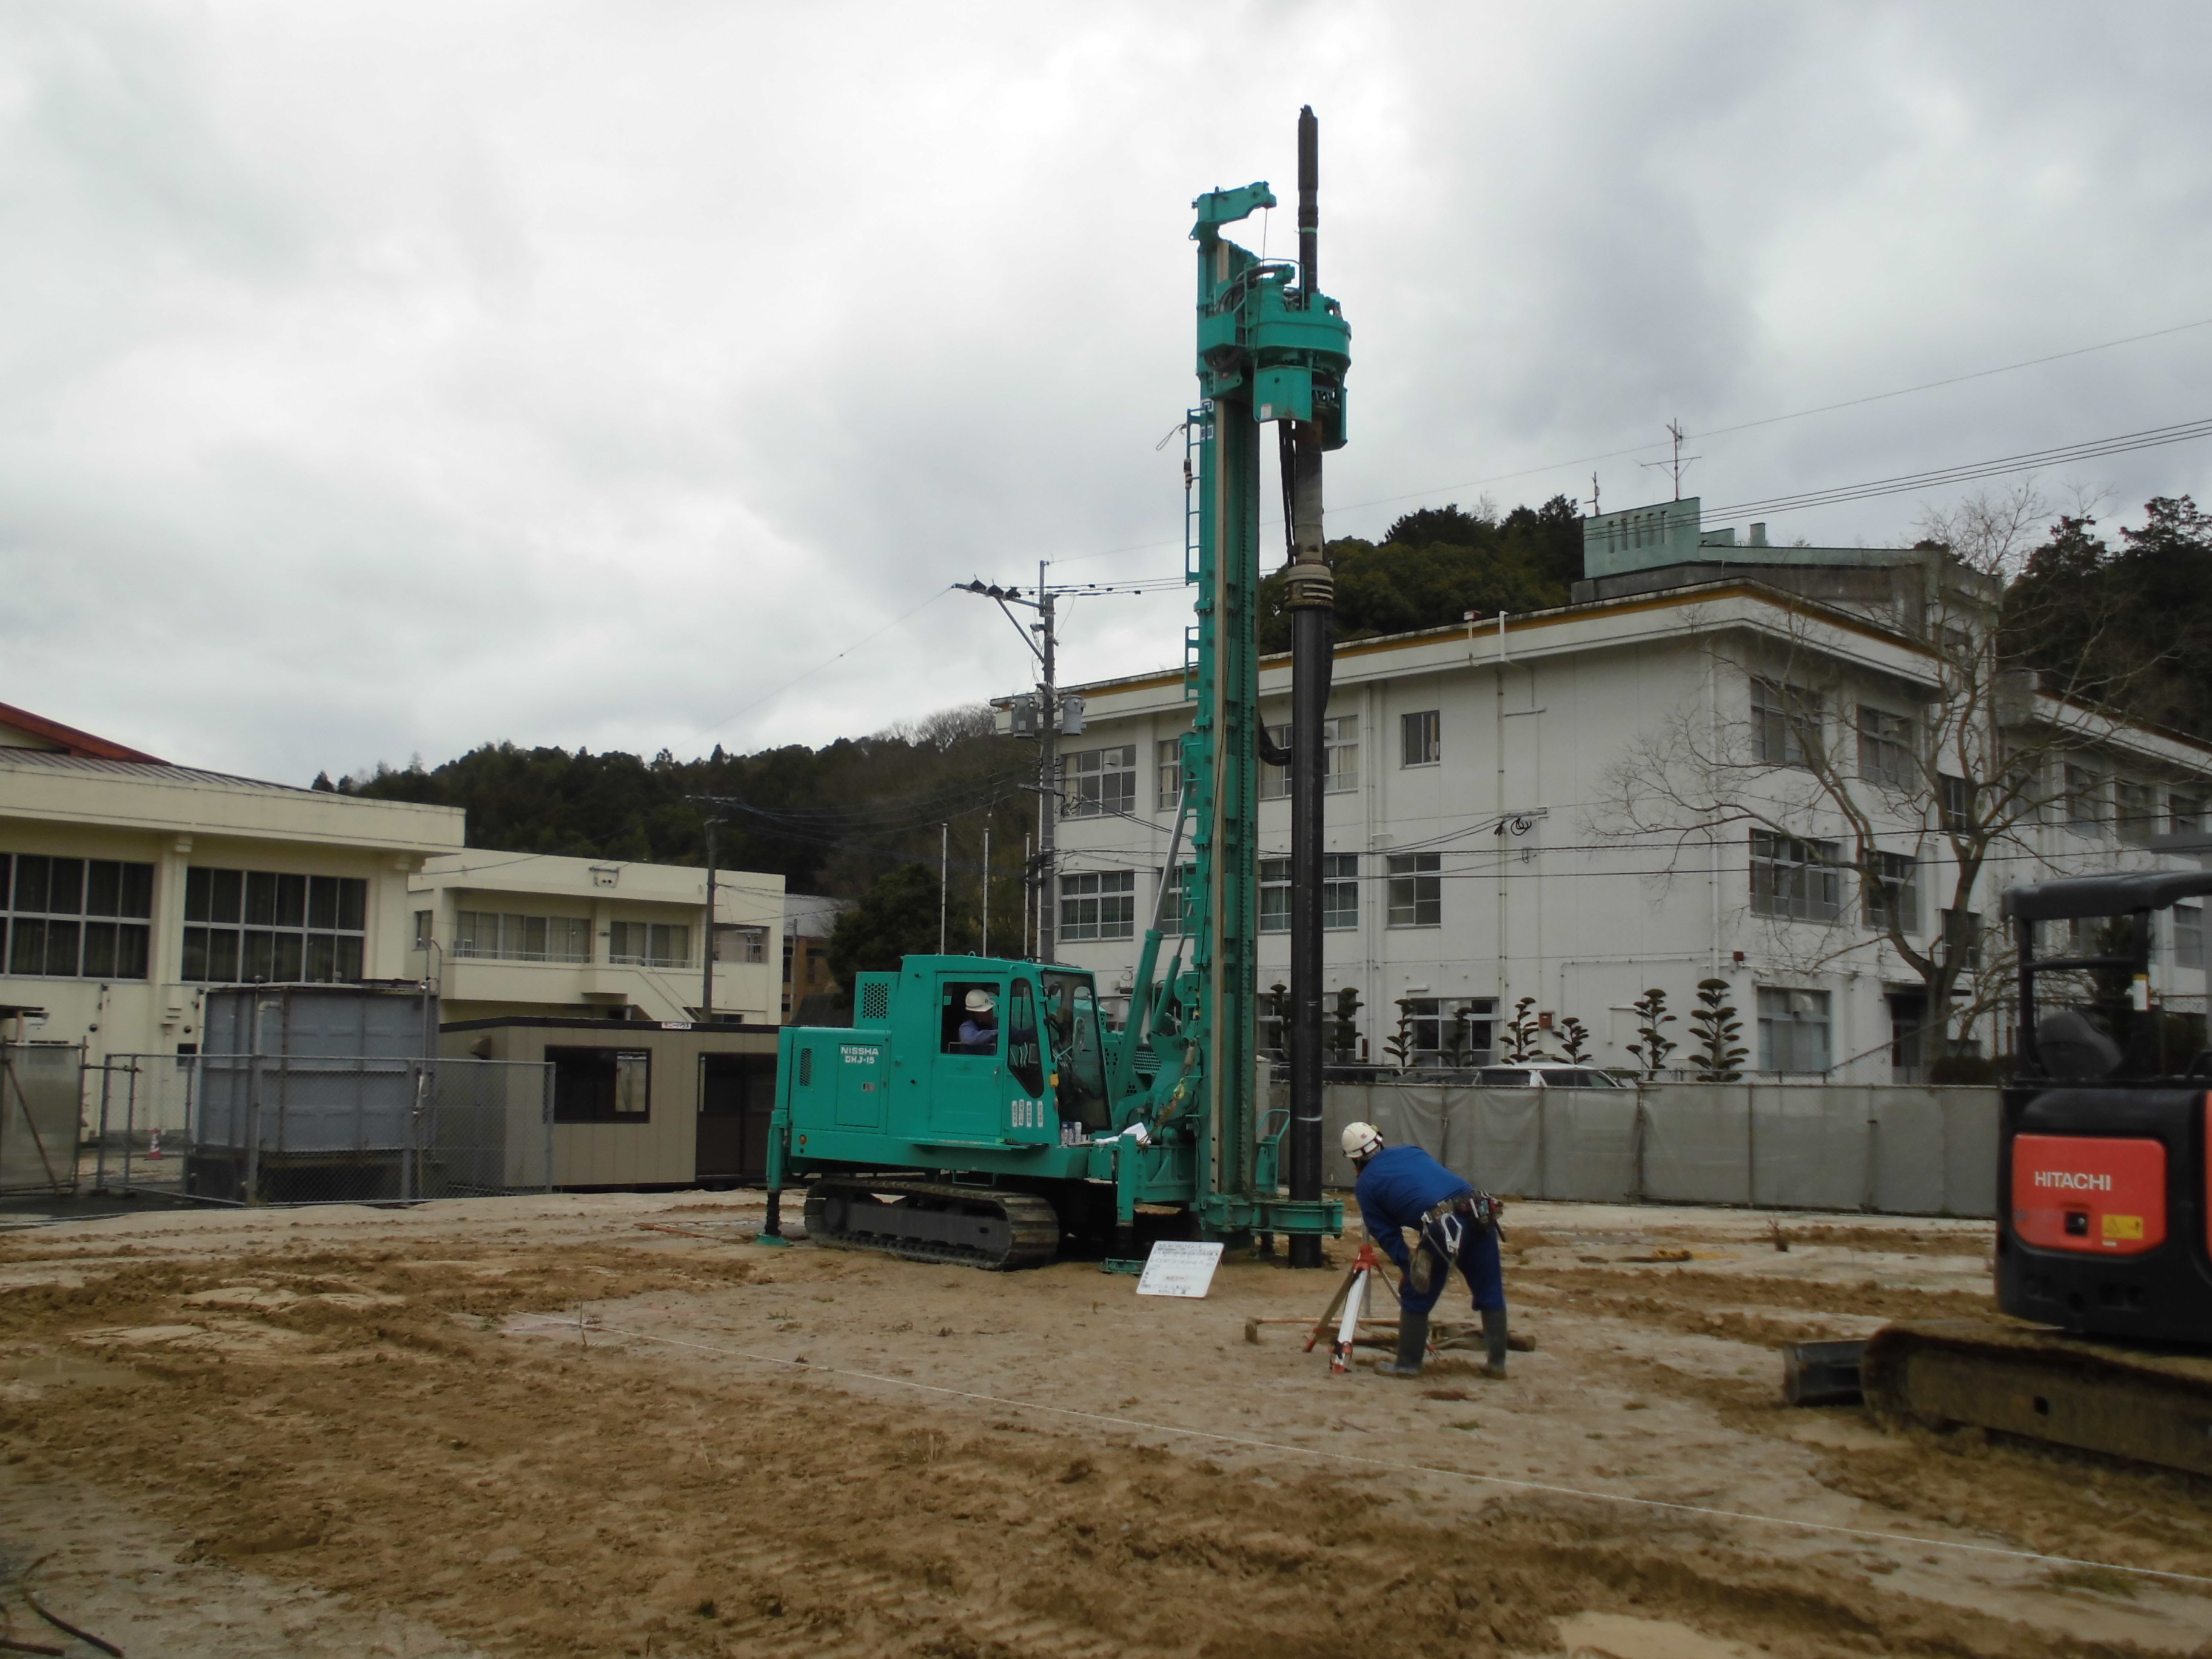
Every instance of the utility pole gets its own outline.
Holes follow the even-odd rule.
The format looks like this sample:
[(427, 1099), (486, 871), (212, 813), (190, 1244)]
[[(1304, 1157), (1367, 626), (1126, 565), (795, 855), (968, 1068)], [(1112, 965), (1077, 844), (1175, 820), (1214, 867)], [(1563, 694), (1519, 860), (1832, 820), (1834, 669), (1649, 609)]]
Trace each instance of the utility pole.
[(946, 954), (949, 893), (949, 821), (940, 823), (940, 907), (939, 952), (940, 956)]
[(717, 938), (716, 927), (716, 829), (720, 820), (710, 813), (705, 823), (707, 857), (705, 932), (703, 950), (702, 1022), (711, 1024), (714, 1019), (714, 973)]
[(1591, 476), (1592, 488), (1592, 495), (1590, 498), (1590, 513), (1593, 517), (1599, 516), (1601, 513), (1599, 480), (1597, 473), (1594, 471)]
[(982, 882), (980, 955), (988, 957), (991, 884), (991, 870), (990, 826), (987, 820), (983, 831)]
[(1059, 786), (1056, 739), (1059, 714), (1055, 673), (1056, 635), (1054, 594), (1045, 583), (1046, 563), (1041, 561), (1038, 568), (1038, 606), (1041, 620), (1035, 629), (1041, 635), (1040, 659), (1042, 671), (1040, 732), (1039, 828), (1037, 873), (1038, 909), (1038, 961), (1050, 963), (1055, 949), (1054, 910), (1055, 886), (1054, 859), (1056, 822), (1063, 804)]

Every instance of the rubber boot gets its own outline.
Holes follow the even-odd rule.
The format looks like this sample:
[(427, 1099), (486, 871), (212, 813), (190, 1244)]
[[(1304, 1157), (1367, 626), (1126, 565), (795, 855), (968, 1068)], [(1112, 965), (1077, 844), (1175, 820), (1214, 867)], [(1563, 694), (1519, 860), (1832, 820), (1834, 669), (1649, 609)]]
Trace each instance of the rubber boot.
[(1408, 1312), (1401, 1313), (1400, 1337), (1395, 1360), (1378, 1363), (1376, 1368), (1378, 1374), (1410, 1379), (1421, 1375), (1427, 1344), (1430, 1319), (1428, 1313)]
[(1481, 1310), (1481, 1322), (1487, 1352), (1486, 1375), (1494, 1378), (1504, 1378), (1509, 1347), (1509, 1328), (1507, 1309), (1502, 1307)]

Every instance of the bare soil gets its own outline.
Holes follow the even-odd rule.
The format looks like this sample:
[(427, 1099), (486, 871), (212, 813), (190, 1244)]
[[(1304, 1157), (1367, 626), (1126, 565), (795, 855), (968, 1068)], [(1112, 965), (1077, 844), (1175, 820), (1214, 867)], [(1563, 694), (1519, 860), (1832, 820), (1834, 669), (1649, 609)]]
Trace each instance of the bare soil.
[(2212, 1654), (2212, 1487), (1976, 1437), (1885, 1434), (1857, 1411), (1783, 1407), (1776, 1343), (1988, 1310), (1987, 1225), (1771, 1215), (1529, 1204), (1509, 1215), (1507, 1291), (1536, 1346), (1498, 1382), (1452, 1356), (1416, 1385), (1330, 1369), (1295, 1327), (1245, 1322), (1317, 1314), (1339, 1277), (1232, 1257), (1200, 1302), (1137, 1297), (1133, 1281), (1076, 1261), (1009, 1276), (752, 1243), (758, 1198), (676, 1194), (498, 1200), (374, 1211), (169, 1212), (58, 1225), (0, 1239), (0, 1636), (64, 1645), (26, 1597), (137, 1655), (1080, 1655), (1596, 1654), (1637, 1659), (1832, 1655)]

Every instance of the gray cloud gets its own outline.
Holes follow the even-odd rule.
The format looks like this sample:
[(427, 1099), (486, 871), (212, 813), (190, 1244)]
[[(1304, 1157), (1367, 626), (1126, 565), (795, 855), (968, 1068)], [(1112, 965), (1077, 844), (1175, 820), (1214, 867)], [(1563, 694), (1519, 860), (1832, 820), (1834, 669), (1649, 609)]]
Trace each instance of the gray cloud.
[[(1107, 579), (1178, 568), (1180, 449), (1153, 447), (1191, 398), (1188, 200), (1201, 188), (1290, 175), (1291, 118), (1309, 99), (1324, 118), (1324, 276), (1355, 324), (1353, 441), (1332, 466), (1333, 529), (1372, 535), (1418, 499), (1527, 499), (1588, 492), (1587, 453), (1650, 443), (1675, 415), (1695, 432), (2212, 315), (2204, 286), (2211, 125), (2194, 81), (2212, 26), (2192, 7), (155, 7), (71, 2), (0, 12), (0, 697), (189, 760), (283, 777), (498, 738), (656, 750), (824, 740), (1017, 684), (1023, 652), (990, 607), (955, 594), (860, 647), (854, 643), (969, 574)], [(1971, 459), (2202, 415), (2210, 329), (1832, 415), (1700, 440), (1689, 483), (1717, 502)], [(1069, 629), (1072, 673), (1127, 672), (1176, 659), (1184, 606), (1175, 596), (1085, 601)], [(2212, 490), (2203, 447), (2112, 458), (2086, 476), (2130, 510), (2152, 491)], [(1803, 514), (1778, 532), (1879, 542), (1907, 533), (1921, 503), (1906, 497)], [(1608, 507), (1660, 494), (1655, 447), (1597, 465)], [(1287, 251), (1289, 213), (1247, 228)]]

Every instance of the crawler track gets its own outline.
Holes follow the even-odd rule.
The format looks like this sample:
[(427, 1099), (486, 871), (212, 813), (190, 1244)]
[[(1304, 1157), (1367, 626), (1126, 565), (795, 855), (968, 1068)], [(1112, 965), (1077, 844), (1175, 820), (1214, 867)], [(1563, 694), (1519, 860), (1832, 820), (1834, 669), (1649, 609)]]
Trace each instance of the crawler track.
[(1057, 1255), (1061, 1229), (1058, 1215), (1048, 1200), (1032, 1194), (960, 1184), (840, 1177), (818, 1180), (808, 1189), (804, 1212), (808, 1238), (835, 1248), (875, 1250), (914, 1261), (957, 1263), (997, 1272), (1041, 1264)]

